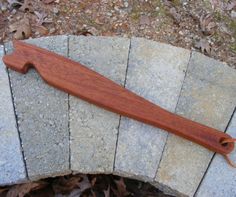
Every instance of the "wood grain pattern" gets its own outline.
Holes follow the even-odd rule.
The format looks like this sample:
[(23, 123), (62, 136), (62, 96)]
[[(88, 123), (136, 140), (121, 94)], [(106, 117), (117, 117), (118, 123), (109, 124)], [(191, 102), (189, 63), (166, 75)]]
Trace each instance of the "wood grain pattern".
[(46, 50), (35, 46), (18, 41), (14, 41), (14, 46), (15, 50), (12, 54), (4, 56), (3, 61), (9, 68), (22, 73), (26, 73), (30, 67), (34, 67), (45, 81), (50, 85), (96, 105), (111, 111), (145, 123), (165, 130), (189, 140), (205, 147), (215, 152), (225, 155), (229, 153), (234, 149), (234, 143), (229, 143), (223, 146), (220, 142), (225, 139), (231, 138), (228, 134), (187, 119), (169, 112), (158, 106), (150, 102), (110, 80), (78, 63)]

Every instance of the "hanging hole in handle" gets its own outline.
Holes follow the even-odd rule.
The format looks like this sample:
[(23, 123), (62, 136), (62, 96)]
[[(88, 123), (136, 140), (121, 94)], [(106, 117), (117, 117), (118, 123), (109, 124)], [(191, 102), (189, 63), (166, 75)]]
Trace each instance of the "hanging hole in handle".
[(221, 138), (219, 141), (219, 144), (220, 142), (221, 146), (226, 147), (229, 145), (229, 142), (225, 140), (227, 140), (227, 138)]

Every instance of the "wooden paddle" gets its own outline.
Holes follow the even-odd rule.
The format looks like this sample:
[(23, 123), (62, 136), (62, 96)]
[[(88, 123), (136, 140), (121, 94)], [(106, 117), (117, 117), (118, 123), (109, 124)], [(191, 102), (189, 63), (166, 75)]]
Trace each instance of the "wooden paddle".
[(227, 155), (234, 149), (234, 140), (230, 135), (215, 129), (187, 119), (172, 113), (150, 102), (101, 75), (78, 63), (57, 54), (35, 46), (18, 41), (14, 41), (14, 46), (15, 50), (12, 54), (3, 56), (4, 63), (10, 68), (23, 74), (27, 72), (30, 67), (34, 67), (42, 77), (48, 84), (91, 103), (116, 113), (165, 130), (203, 146), (210, 150), (221, 154), (225, 156), (228, 162), (230, 161)]

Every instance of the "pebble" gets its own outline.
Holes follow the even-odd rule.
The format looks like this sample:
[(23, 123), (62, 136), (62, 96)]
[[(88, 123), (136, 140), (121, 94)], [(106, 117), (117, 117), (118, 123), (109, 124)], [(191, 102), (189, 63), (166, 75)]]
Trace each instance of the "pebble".
[(112, 16), (112, 13), (108, 12), (105, 14), (108, 16)]
[(1, 11), (3, 11), (3, 12), (7, 10), (7, 4), (6, 3), (2, 3), (0, 6), (1, 6)]
[(59, 10), (58, 9), (54, 7), (53, 9), (53, 13), (57, 15), (58, 13), (59, 15)]
[(127, 7), (129, 6), (128, 2), (124, 2), (124, 7), (128, 8)]
[(232, 18), (236, 18), (236, 11), (232, 10), (231, 12), (231, 16)]
[(51, 28), (49, 31), (49, 34), (53, 34), (56, 30), (55, 28)]

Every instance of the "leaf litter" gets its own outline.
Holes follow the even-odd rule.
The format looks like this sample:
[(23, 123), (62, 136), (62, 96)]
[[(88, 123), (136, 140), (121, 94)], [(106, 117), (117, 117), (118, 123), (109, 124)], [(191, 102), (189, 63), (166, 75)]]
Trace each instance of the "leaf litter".
[(135, 180), (120, 177), (111, 175), (90, 175), (79, 174), (75, 175), (70, 175), (52, 178), (45, 179), (40, 181), (32, 182), (27, 183), (3, 188), (0, 188), (0, 197), (37, 197), (41, 196), (48, 197), (168, 197), (168, 195), (165, 195), (157, 189), (147, 183), (145, 183)]
[(10, 25), (9, 28), (10, 32), (14, 33), (14, 38), (19, 40), (20, 39), (26, 39), (30, 37), (31, 35), (31, 27), (30, 22), (27, 16), (24, 17), (24, 18), (19, 21), (16, 22)]
[[(5, 27), (0, 30), (0, 42), (5, 42), (13, 39), (27, 39), (29, 36), (35, 38), (47, 35), (69, 34), (90, 36), (89, 35), (115, 36), (132, 37), (132, 36), (141, 37), (158, 41), (189, 49), (195, 49), (209, 56), (226, 62), (231, 66), (236, 68), (236, 62), (234, 61), (236, 54), (235, 39), (236, 41), (236, 0), (211, 0), (207, 1), (197, 0), (193, 1), (183, 0), (156, 0), (158, 1), (142, 0), (138, 1), (132, 0), (116, 0), (112, 1), (106, 0), (82, 0), (78, 1), (58, 0), (0, 0), (2, 2), (0, 13), (6, 20)], [(24, 35), (24, 30), (23, 35), (14, 33), (21, 31), (13, 31), (8, 27), (24, 18), (24, 14), (28, 15), (31, 30), (31, 34)]]

